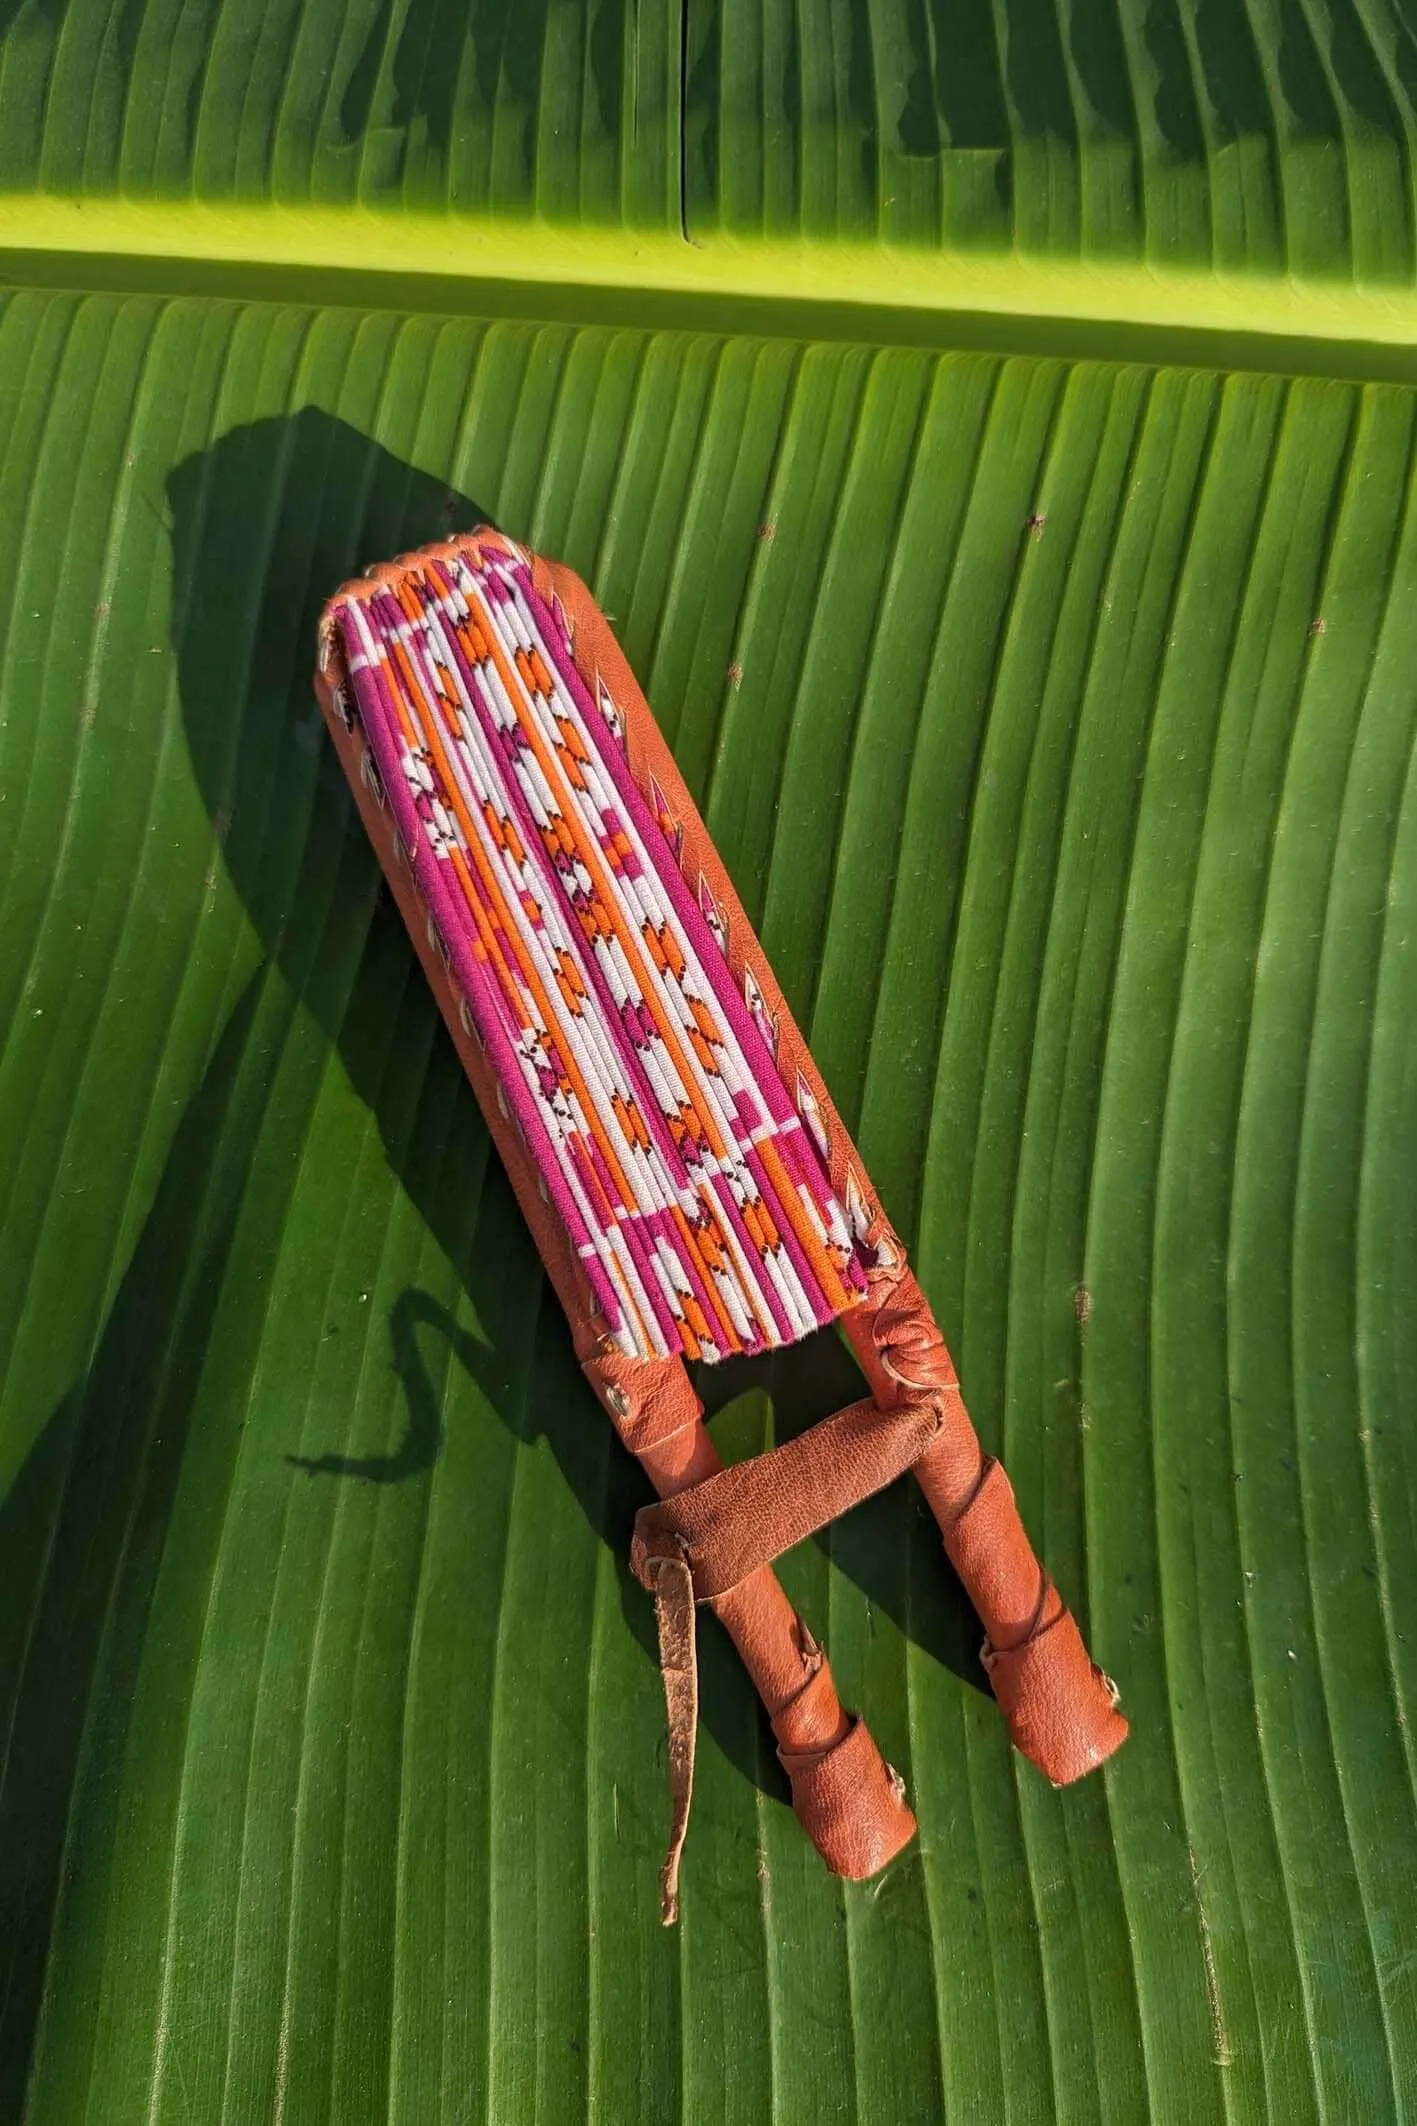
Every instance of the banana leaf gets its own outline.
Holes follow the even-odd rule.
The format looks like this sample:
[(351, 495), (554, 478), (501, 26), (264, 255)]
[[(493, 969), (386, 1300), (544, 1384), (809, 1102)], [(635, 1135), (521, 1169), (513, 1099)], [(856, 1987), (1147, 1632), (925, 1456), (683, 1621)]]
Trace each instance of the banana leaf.
[[(595, 0), (120, 0), (0, 0), (0, 2118), (43, 2126), (722, 2122), (1389, 2122), (1417, 2113), (1417, 1430), (1417, 252), (1417, 19), (1403, 0)], [(872, 1884), (828, 1878), (793, 1820), (766, 1726), (726, 1643), (706, 1625), (699, 1786), (676, 1933), (656, 1923), (667, 1791), (652, 1617), (625, 1559), (643, 1482), (597, 1410), (328, 748), (308, 689), (315, 614), (343, 576), (482, 517), (574, 565), (611, 615), (954, 1347), (973, 1412), (1134, 1724), (1102, 1775), (1058, 1793), (1011, 1753), (932, 1522), (898, 1486), (783, 1560), (783, 1578), (912, 1794), (920, 1840)], [(723, 1453), (751, 1453), (849, 1399), (852, 1367), (834, 1338), (704, 1379)]]

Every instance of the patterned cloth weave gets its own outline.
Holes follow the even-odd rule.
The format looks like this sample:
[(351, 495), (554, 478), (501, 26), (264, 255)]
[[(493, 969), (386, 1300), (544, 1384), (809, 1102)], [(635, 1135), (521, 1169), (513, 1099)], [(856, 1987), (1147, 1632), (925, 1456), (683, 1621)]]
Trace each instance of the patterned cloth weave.
[(693, 894), (676, 861), (671, 820), (638, 788), (625, 753), (622, 721), (606, 690), (593, 702), (574, 663), (562, 618), (539, 598), (519, 549), (466, 542), (340, 599), (333, 614), (373, 764), (430, 909), (434, 933), (516, 1124), (583, 1265), (614, 1342), (629, 1356), (721, 1357), (793, 1342), (856, 1303), (866, 1288), (863, 1269), (826, 1169), (820, 1125), (805, 1087), (799, 1109), (776, 1067), (773, 1030), (750, 975), (741, 992), (728, 965), (712, 899)]

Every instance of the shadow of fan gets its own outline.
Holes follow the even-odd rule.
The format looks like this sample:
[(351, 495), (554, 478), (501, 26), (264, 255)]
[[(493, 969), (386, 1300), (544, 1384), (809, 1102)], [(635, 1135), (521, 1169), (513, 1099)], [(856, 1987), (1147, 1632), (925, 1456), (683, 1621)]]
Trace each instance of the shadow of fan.
[(415, 1331), (422, 1321), (438, 1328), (468, 1372), (476, 1372), (480, 1350), (477, 1341), (455, 1323), (431, 1296), (409, 1288), (396, 1299), (390, 1317), (393, 1364), (403, 1386), (408, 1412), (408, 1425), (403, 1439), (394, 1453), (364, 1456), (324, 1453), (317, 1456), (287, 1455), (290, 1465), (308, 1474), (348, 1476), (379, 1484), (401, 1482), (433, 1467), (443, 1442), (442, 1418), (433, 1386), (419, 1350)]

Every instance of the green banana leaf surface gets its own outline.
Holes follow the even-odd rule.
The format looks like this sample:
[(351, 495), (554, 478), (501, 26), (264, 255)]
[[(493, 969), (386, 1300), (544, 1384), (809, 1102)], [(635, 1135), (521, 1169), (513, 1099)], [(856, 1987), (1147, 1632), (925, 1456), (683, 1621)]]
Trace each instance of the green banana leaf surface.
[[(1377, 2126), (1417, 2114), (1417, 568), (1417, 9), (1403, 0), (389, 0), (0, 0), (0, 2119), (38, 2126), (529, 2126), (542, 2123)], [(1134, 1725), (1104, 1773), (1059, 1793), (1012, 1753), (977, 1663), (977, 1629), (916, 1494), (899, 1485), (784, 1559), (782, 1577), (911, 1793), (920, 1839), (875, 1882), (832, 1880), (794, 1822), (763, 1716), (725, 1640), (705, 1624), (699, 1778), (677, 1931), (657, 1925), (668, 1788), (652, 1613), (625, 1560), (644, 1481), (597, 1409), (327, 744), (309, 689), (316, 613), (346, 575), (484, 517), (580, 570), (613, 620), (947, 1333), (977, 1422)], [(851, 1398), (853, 1370), (834, 1338), (703, 1385), (724, 1455), (751, 1453)]]

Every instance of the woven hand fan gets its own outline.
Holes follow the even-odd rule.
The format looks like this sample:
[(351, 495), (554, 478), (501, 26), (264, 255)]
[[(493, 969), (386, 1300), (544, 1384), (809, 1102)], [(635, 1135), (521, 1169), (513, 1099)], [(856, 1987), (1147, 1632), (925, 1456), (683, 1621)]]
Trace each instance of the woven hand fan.
[[(673, 1828), (663, 1879), (663, 1918), (672, 1921), (691, 1794), (697, 1713), (695, 1603), (708, 1602), (733, 1638), (768, 1711), (799, 1819), (832, 1870), (855, 1879), (876, 1872), (914, 1835), (904, 1789), (860, 1719), (842, 1711), (825, 1657), (771, 1573), (772, 1559), (905, 1471), (913, 1469), (985, 1629), (984, 1665), (1017, 1747), (1059, 1785), (1101, 1764), (1126, 1736), (1113, 1685), (1089, 1659), (1075, 1623), (1027, 1542), (1003, 1468), (982, 1453), (939, 1331), (610, 628), (577, 576), (485, 528), (373, 570), (335, 595), (321, 620), (317, 692), (357, 802), (571, 1325), (582, 1368), (660, 1497), (637, 1516), (632, 1567), (655, 1598), (669, 1725)], [(767, 1453), (724, 1470), (684, 1364), (791, 1344), (839, 1317), (864, 1369), (872, 1396)]]

